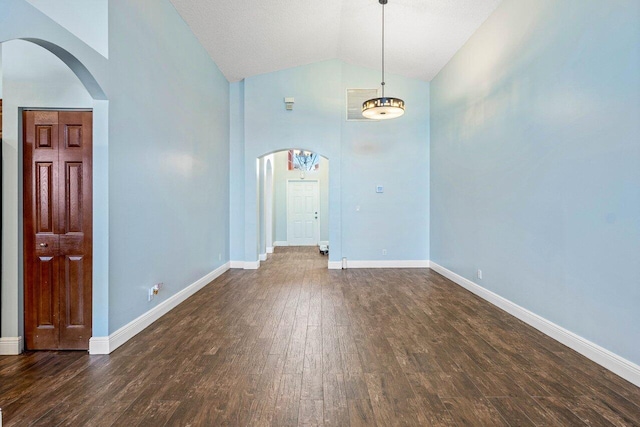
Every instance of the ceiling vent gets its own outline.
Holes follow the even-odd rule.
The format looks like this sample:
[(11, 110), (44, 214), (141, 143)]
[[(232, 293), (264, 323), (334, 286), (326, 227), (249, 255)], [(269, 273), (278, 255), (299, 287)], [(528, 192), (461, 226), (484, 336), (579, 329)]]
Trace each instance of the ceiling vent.
[(378, 97), (378, 89), (347, 89), (347, 102), (346, 121), (371, 121), (362, 115), (362, 107), (364, 102), (370, 99)]

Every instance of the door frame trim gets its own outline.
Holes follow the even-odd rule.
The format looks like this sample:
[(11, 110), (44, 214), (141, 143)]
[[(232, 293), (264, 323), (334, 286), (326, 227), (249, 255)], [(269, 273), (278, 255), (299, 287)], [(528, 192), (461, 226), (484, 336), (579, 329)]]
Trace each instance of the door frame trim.
[[(22, 309), (18, 314), (22, 321), (22, 336), (17, 337), (18, 352), (3, 353), (4, 348), (0, 347), (0, 355), (7, 354), (21, 354), (26, 349), (26, 301), (24, 297), (26, 285), (25, 276), (25, 256), (26, 250), (24, 240), (25, 231), (24, 210), (24, 195), (25, 191), (24, 184), (24, 138), (25, 126), (23, 118), (24, 112), (33, 111), (85, 112), (90, 112), (92, 125), (91, 134), (91, 204), (92, 208), (91, 217), (92, 226), (91, 231), (92, 248), (91, 253), (91, 297), (89, 302), (91, 306), (91, 329), (88, 344), (95, 333), (94, 312), (96, 295), (95, 288), (96, 259), (95, 254), (95, 215), (96, 211), (94, 203), (96, 199), (95, 183), (96, 145), (96, 112), (94, 108), (81, 107), (77, 108), (69, 107), (18, 107), (18, 148), (18, 205), (19, 209), (18, 222), (18, 240), (19, 244), (18, 253), (18, 261), (19, 287), (21, 297), (17, 305)], [(9, 342), (15, 347), (16, 338), (8, 338)], [(95, 98), (92, 104), (96, 105)], [(13, 347), (10, 351), (16, 351)], [(63, 348), (57, 351), (65, 351)]]

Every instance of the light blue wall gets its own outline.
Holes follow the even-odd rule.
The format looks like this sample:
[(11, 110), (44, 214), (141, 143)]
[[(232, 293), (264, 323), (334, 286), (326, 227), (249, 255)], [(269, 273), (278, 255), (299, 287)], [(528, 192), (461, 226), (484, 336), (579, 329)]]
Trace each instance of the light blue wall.
[[(340, 121), (343, 117), (340, 107), (344, 102), (344, 97), (340, 93), (341, 62), (337, 61), (327, 61), (315, 64), (252, 77), (245, 80), (244, 85), (244, 241), (244, 261), (257, 261), (257, 235), (256, 173), (255, 169), (256, 159), (262, 155), (294, 147), (299, 147), (315, 151), (329, 158), (340, 158)], [(340, 178), (339, 161), (335, 168), (331, 162), (330, 181), (331, 213), (334, 221), (329, 240), (335, 242), (334, 247), (339, 255), (340, 236), (339, 199), (340, 191), (331, 191), (332, 188), (339, 188)], [(294, 111), (285, 111), (284, 97), (295, 97)]]
[(66, 0), (62, 1), (40, 0), (25, 0), (27, 1), (89, 45), (104, 57), (108, 57), (108, 0)]
[[(540, 1), (530, 2), (506, 0), (432, 82), (431, 183), (431, 260), (635, 363), (640, 362), (640, 130), (640, 3), (634, 0), (598, 1), (594, 0)], [(476, 279), (476, 269), (483, 269), (484, 280)]]
[[(332, 60), (248, 78), (244, 83), (244, 226), (244, 261), (257, 260), (256, 239), (257, 234), (256, 205), (255, 159), (267, 153), (295, 147), (315, 151), (329, 159), (329, 223), (330, 259), (338, 262), (343, 256), (353, 260), (428, 260), (429, 222), (429, 83), (390, 75), (387, 79), (388, 92), (407, 101), (407, 113), (400, 119), (382, 122), (346, 122), (346, 88), (378, 88), (380, 77), (379, 72)], [(285, 111), (284, 97), (295, 97), (294, 111)], [(385, 185), (385, 194), (375, 194), (376, 184)], [(242, 236), (232, 232), (231, 241), (240, 240)], [(356, 213), (355, 206), (359, 204), (362, 210)], [(382, 256), (382, 249), (387, 249), (388, 255)]]
[[(15, 183), (15, 188), (3, 188), (3, 204), (5, 219), (17, 222), (17, 232), (13, 232), (12, 227), (3, 229), (3, 245), (9, 245), (15, 248), (22, 248), (22, 181), (18, 178), (22, 170), (22, 138), (20, 132), (21, 113), (19, 108), (93, 108), (93, 100), (75, 74), (59, 59), (51, 53), (32, 43), (20, 40), (14, 40), (2, 44), (2, 63), (6, 66), (2, 67), (3, 107), (3, 144), (5, 155), (4, 171), (7, 175), (5, 180), (6, 184)], [(21, 257), (14, 258), (5, 251), (3, 262), (3, 271), (6, 283), (16, 280), (17, 286), (2, 286), (2, 301), (16, 301), (10, 307), (4, 306), (2, 323), (5, 336), (11, 336), (23, 330), (23, 266)]]
[[(229, 84), (168, 0), (111, 0), (109, 4), (109, 64), (111, 78), (109, 144), (110, 315), (108, 328), (112, 332), (228, 261), (229, 189)], [(151, 303), (147, 302), (147, 289), (161, 281), (166, 287)]]
[[(375, 122), (341, 120), (341, 139), (343, 254), (351, 260), (429, 260), (429, 177), (430, 164), (429, 153), (429, 83), (386, 74), (386, 95), (402, 98), (407, 105), (405, 114), (397, 119)], [(342, 99), (348, 88), (375, 88), (380, 79), (380, 72), (344, 64), (342, 68)], [(376, 193), (376, 185), (384, 186), (384, 193)], [(387, 250), (387, 256), (382, 254), (383, 249)], [(344, 104), (341, 108), (344, 115)]]
[[(107, 266), (108, 229), (104, 226), (106, 222), (108, 199), (104, 183), (107, 179), (106, 161), (108, 113), (106, 95), (108, 88), (108, 63), (106, 59), (74, 35), (24, 0), (3, 0), (0, 4), (0, 42), (24, 38), (55, 54), (75, 73), (93, 98), (94, 124), (94, 216), (93, 329), (94, 335), (107, 334), (108, 277), (106, 272)], [(2, 337), (17, 337), (23, 334), (22, 326), (23, 314), (22, 296), (21, 203), (21, 159), (18, 137), (3, 140), (3, 172), (2, 187), (3, 207), (2, 218), (3, 228), (2, 251), (3, 262), (2, 275)], [(30, 84), (22, 84), (22, 89), (4, 97), (4, 103), (9, 106), (5, 113), (5, 131), (19, 136), (17, 107), (30, 99), (41, 105), (78, 106), (77, 100), (82, 97), (74, 79), (69, 79), (67, 74), (54, 71), (48, 62), (43, 62), (38, 70), (22, 68), (18, 80), (37, 80), (45, 78), (52, 87), (42, 90), (43, 94), (36, 94)], [(66, 79), (71, 87), (64, 87), (60, 84)], [(4, 65), (10, 67), (20, 67), (19, 63)], [(18, 89), (18, 84), (11, 83), (14, 89)]]
[(244, 146), (244, 81), (230, 84), (230, 155), (229, 159), (230, 165), (230, 222), (229, 233), (230, 259), (236, 261), (244, 260), (244, 155), (245, 151)]
[(3, 74), (2, 59), (2, 45), (0, 42), (0, 98), (2, 98), (3, 90), (2, 78)]
[[(229, 85), (168, 0), (109, 1), (109, 46), (111, 54), (108, 60), (75, 35), (23, 0), (3, 0), (0, 4), (0, 42), (17, 38), (28, 38), (54, 52), (74, 70), (94, 99), (94, 336), (104, 336), (139, 316), (167, 298), (229, 260)], [(5, 201), (3, 216), (4, 232), (12, 239), (3, 238), (2, 292), (13, 297), (2, 301), (2, 336), (16, 336), (22, 332), (15, 326), (21, 317), (20, 305), (14, 296), (18, 295), (20, 271), (17, 238), (20, 233), (16, 214), (5, 215), (10, 206), (17, 206), (19, 165), (17, 148), (3, 143), (7, 169), (3, 171), (3, 197)], [(165, 290), (151, 303), (147, 303), (147, 288), (160, 281), (165, 282)]]

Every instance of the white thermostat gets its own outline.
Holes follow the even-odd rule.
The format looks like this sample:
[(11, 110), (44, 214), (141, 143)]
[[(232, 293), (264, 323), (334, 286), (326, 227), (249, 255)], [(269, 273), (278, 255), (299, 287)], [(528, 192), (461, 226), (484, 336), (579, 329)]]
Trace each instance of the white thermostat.
[(287, 97), (283, 99), (285, 104), (286, 110), (290, 111), (293, 110), (293, 107), (295, 100), (293, 97)]

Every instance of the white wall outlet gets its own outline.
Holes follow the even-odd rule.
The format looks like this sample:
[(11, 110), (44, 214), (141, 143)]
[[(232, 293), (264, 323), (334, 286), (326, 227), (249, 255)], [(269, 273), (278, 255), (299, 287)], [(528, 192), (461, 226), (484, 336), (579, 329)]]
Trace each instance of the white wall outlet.
[(382, 249), (382, 255), (385, 256), (387, 255), (387, 251), (386, 249)]
[(218, 258), (219, 261), (222, 260), (222, 256), (220, 252)]
[(163, 283), (159, 283), (153, 286), (154, 287), (149, 288), (148, 293), (148, 301), (152, 301), (155, 295), (156, 295), (159, 293), (160, 289), (162, 289), (164, 285)]
[(360, 210), (360, 205), (357, 205), (355, 209), (358, 213)]
[(377, 185), (376, 188), (376, 193), (383, 193), (384, 191), (384, 187), (381, 185)]
[(482, 275), (482, 270), (478, 269), (477, 272), (477, 278), (481, 280), (482, 280), (483, 276)]
[(157, 295), (159, 293), (160, 289), (162, 289), (164, 285), (163, 283), (159, 283), (153, 286), (155, 287), (152, 288), (155, 295)]

